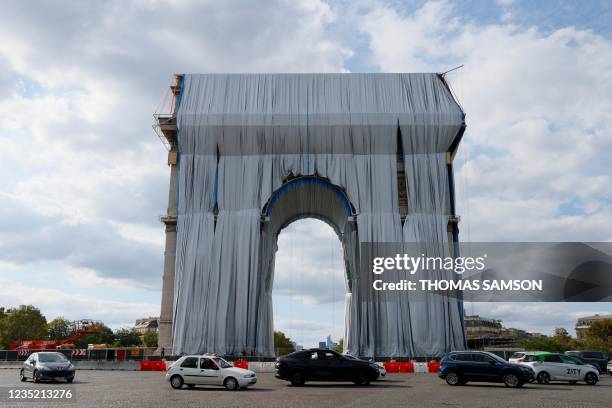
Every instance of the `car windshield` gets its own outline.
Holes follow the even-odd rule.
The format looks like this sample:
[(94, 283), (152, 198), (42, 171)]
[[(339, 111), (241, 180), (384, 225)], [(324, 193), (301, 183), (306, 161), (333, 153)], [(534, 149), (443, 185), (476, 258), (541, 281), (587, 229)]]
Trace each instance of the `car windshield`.
[(39, 354), (39, 362), (46, 363), (55, 363), (66, 362), (67, 360), (63, 354), (57, 353), (45, 353), (43, 354)]
[(232, 365), (223, 359), (216, 357), (218, 358), (213, 358), (213, 360), (216, 364), (222, 368), (228, 368), (232, 366)]

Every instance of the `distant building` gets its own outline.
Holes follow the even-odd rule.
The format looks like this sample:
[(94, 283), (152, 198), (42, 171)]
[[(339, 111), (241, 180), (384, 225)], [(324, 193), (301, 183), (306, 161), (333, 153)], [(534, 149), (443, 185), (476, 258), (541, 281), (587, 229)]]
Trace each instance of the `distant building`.
[(303, 350), (303, 346), (301, 345), (296, 345), (295, 348), (296, 351), (300, 351)]
[(133, 329), (141, 335), (146, 333), (153, 332), (158, 332), (159, 322), (159, 317), (147, 317), (149, 318), (137, 319), (135, 325)]
[(531, 338), (530, 333), (524, 330), (515, 328), (502, 328), (500, 335), (500, 337), (506, 338), (514, 340), (521, 340)]
[(326, 341), (326, 347), (329, 349), (335, 349), (338, 345), (339, 344), (331, 340), (331, 335), (328, 335)]
[(502, 330), (501, 320), (486, 318), (476, 315), (473, 315), (464, 317), (466, 339), (469, 340), (487, 338), (495, 338), (500, 337)]
[(612, 314), (606, 315), (602, 315), (597, 314), (590, 316), (582, 317), (578, 319), (575, 327), (576, 333), (578, 339), (584, 339), (586, 332), (592, 324), (594, 322), (598, 320), (605, 320), (609, 319), (612, 320)]
[(325, 341), (321, 341), (320, 343), (319, 341), (319, 348), (323, 349), (327, 348), (326, 342)]

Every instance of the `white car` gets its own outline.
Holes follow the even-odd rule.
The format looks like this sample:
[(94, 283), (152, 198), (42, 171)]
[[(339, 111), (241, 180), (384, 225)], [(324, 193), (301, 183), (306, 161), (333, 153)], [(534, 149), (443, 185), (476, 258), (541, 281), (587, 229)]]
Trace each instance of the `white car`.
[(552, 381), (568, 381), (571, 383), (575, 383), (579, 381), (584, 381), (590, 385), (595, 385), (599, 379), (599, 374), (597, 369), (590, 365), (568, 356), (556, 353), (542, 352), (541, 353), (527, 354), (519, 364), (528, 366), (534, 370), (537, 382), (541, 384), (546, 384)]
[(507, 360), (511, 363), (522, 363), (526, 355), (533, 354), (529, 352), (516, 352), (512, 354), (512, 356)]
[(235, 367), (224, 359), (214, 355), (188, 355), (180, 358), (171, 365), (166, 374), (166, 379), (174, 389), (180, 389), (184, 384), (191, 388), (197, 385), (211, 385), (224, 386), (227, 390), (245, 389), (249, 386), (255, 384), (257, 381), (256, 373), (250, 370)]
[(607, 364), (607, 370), (609, 375), (612, 375), (612, 360), (610, 360)]

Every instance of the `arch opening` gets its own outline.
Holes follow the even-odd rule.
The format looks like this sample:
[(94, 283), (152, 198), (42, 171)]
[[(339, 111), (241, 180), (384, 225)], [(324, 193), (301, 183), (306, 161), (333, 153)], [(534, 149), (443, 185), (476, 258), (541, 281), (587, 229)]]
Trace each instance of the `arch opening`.
[[(274, 325), (276, 315), (272, 295), (277, 267), (276, 262), (281, 262), (280, 268), (293, 268), (283, 260), (283, 254), (277, 260), (277, 253), (279, 249), (279, 234), (284, 230), (291, 234), (292, 229), (309, 219), (321, 221), (332, 228), (339, 240), (336, 266), (331, 267), (342, 271), (344, 289), (341, 301), (344, 305), (341, 313), (334, 308), (338, 305), (332, 305), (332, 311), (337, 319), (340, 314), (344, 320), (341, 324), (343, 334), (334, 340), (344, 338), (344, 351), (350, 351), (352, 310), (351, 303), (352, 289), (357, 273), (355, 269), (358, 249), (357, 226), (355, 220), (355, 209), (344, 189), (331, 183), (326, 179), (316, 176), (289, 178), (281, 187), (275, 191), (262, 209), (262, 220), (260, 253), (262, 280), (266, 284), (267, 306), (270, 313), (267, 333), (261, 333), (268, 338), (263, 340), (268, 344), (269, 353), (274, 355), (277, 350), (272, 350)], [(293, 279), (296, 282), (313, 275), (305, 269), (288, 271), (291, 275), (300, 274)], [(303, 230), (296, 232), (303, 235), (299, 239), (301, 245), (307, 245), (312, 238), (308, 231)], [(314, 345), (312, 337), (304, 336), (303, 331), (297, 340), (309, 342), (304, 347), (318, 346), (318, 342)], [(336, 294), (338, 282), (331, 282), (334, 298)], [(330, 244), (332, 237), (328, 234), (324, 241)], [(316, 228), (321, 231), (321, 224), (315, 221)], [(313, 313), (318, 313), (321, 309), (314, 308)], [(337, 335), (338, 331), (326, 334)]]
[[(344, 328), (345, 322), (347, 286), (341, 240), (328, 222), (312, 217), (301, 217), (288, 223), (279, 233), (277, 241), (278, 247), (273, 274), (273, 286), (272, 295), (274, 332), (281, 331), (294, 342), (296, 349), (303, 348), (317, 347), (322, 340), (328, 346), (334, 348), (345, 335)], [(275, 352), (277, 356), (286, 353), (287, 349), (281, 349), (275, 344)]]

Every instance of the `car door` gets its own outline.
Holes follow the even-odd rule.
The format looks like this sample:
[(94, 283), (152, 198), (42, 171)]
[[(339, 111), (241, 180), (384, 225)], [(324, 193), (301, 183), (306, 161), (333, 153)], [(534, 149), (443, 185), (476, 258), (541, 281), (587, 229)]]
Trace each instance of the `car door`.
[(543, 356), (543, 360), (542, 364), (545, 371), (549, 373), (551, 380), (566, 380), (565, 366), (559, 355), (553, 354)]
[(310, 351), (305, 354), (304, 359), (302, 363), (303, 371), (305, 375), (308, 379), (321, 379), (322, 372), (322, 368), (320, 358), (318, 351)]
[(205, 357), (200, 359), (200, 373), (199, 371), (200, 380), (199, 384), (219, 385), (222, 383), (221, 378), (222, 376), (220, 367), (211, 359)]
[(24, 376), (28, 377), (32, 377), (33, 376), (33, 372), (36, 362), (36, 354), (31, 354), (28, 358), (23, 366)]
[(462, 377), (466, 380), (479, 381), (483, 378), (478, 371), (475, 363), (474, 362), (472, 353), (459, 353), (454, 356), (454, 361), (455, 359), (457, 369)]
[(178, 373), (182, 375), (184, 382), (188, 384), (200, 384), (200, 379), (198, 363), (198, 357), (188, 357), (183, 360), (178, 368)]
[(334, 380), (336, 368), (332, 359), (327, 360), (327, 353), (324, 351), (317, 351), (317, 358), (312, 360), (314, 370), (316, 374), (316, 378), (322, 380)]
[(479, 378), (484, 381), (498, 381), (501, 377), (501, 365), (492, 358), (484, 354), (476, 354), (476, 353), (472, 355), (473, 357), (475, 370), (478, 374)]
[(330, 351), (322, 351), (321, 353), (323, 357), (323, 363), (326, 374), (330, 380), (335, 380), (350, 379), (349, 374), (347, 369), (346, 371), (346, 364), (342, 365), (342, 361), (337, 355)]
[(565, 373), (564, 374), (565, 378), (569, 381), (577, 381), (582, 380), (586, 373), (586, 369), (584, 364), (578, 360), (575, 359), (569, 356), (561, 356), (564, 366)]

